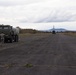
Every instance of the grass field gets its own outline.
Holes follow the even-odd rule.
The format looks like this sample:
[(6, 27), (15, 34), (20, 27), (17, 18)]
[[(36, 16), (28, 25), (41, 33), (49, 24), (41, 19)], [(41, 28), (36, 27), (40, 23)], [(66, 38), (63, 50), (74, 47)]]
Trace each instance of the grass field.
[(67, 35), (76, 37), (76, 32), (67, 32), (63, 34)]

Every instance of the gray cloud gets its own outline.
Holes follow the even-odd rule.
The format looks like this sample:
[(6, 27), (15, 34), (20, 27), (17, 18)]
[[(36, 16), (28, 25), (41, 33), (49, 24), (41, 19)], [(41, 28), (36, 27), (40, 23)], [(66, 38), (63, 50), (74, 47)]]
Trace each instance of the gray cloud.
[(67, 22), (76, 21), (75, 17), (76, 15), (72, 16), (74, 15), (70, 15), (66, 16), (54, 16), (52, 17), (50, 16), (44, 19), (37, 21), (37, 23), (42, 22)]
[[(76, 14), (73, 14), (69, 12), (66, 12), (66, 10), (62, 11), (60, 11), (50, 12), (48, 16), (46, 13), (46, 16), (43, 12), (42, 15), (44, 14), (44, 16), (40, 17), (42, 16), (38, 16), (37, 18), (32, 17), (32, 20), (23, 18), (23, 19), (20, 20), (21, 23), (29, 23), (27, 22), (32, 23), (42, 23), (55, 22), (69, 22), (76, 21)], [(37, 15), (39, 15), (38, 13)]]
[[(3, 23), (12, 23), (10, 24), (15, 23), (13, 24), (17, 23), (23, 25), (21, 24), (30, 23), (57, 23), (61, 22), (59, 23), (64, 22), (72, 22), (76, 21), (76, 4), (74, 4), (74, 2), (70, 0), (65, 1), (67, 0), (62, 1), (64, 0), (49, 0), (51, 1), (47, 0), (43, 1), (45, 0), (3, 0), (1, 1), (0, 2), (0, 22)], [(67, 3), (70, 2), (69, 4)]]
[(4, 0), (0, 1), (0, 6), (11, 6), (22, 5), (26, 3), (22, 1), (23, 2), (19, 1), (14, 0), (16, 1), (12, 0)]
[(22, 5), (26, 5), (38, 2), (47, 1), (45, 0), (0, 0), (0, 6), (13, 6)]

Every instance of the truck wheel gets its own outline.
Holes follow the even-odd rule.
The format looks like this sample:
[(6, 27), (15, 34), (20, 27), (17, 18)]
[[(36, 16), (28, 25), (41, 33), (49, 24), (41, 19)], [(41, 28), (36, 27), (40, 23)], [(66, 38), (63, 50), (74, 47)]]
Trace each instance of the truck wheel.
[(17, 34), (16, 39), (16, 41), (17, 43), (19, 38)]
[(0, 37), (0, 43), (1, 41), (1, 35)]
[(6, 38), (4, 38), (4, 43), (7, 43), (8, 41), (8, 39)]
[(16, 36), (15, 34), (14, 42), (16, 42)]
[(13, 41), (11, 37), (10, 39), (10, 43), (14, 42)]
[(18, 42), (18, 35), (15, 35), (15, 37), (14, 42)]
[(6, 39), (4, 39), (4, 43), (6, 43)]

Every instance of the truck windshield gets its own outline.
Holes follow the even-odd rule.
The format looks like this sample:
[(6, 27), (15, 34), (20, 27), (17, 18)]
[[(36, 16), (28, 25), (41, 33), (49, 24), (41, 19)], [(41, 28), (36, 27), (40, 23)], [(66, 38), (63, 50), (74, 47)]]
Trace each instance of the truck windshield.
[(9, 27), (4, 27), (4, 29), (9, 29)]

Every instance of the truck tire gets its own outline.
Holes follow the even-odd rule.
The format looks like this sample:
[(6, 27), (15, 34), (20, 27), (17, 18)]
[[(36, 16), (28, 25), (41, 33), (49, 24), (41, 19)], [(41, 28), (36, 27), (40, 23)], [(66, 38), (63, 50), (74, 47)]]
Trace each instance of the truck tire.
[(15, 37), (14, 42), (18, 42), (18, 35), (15, 35)]
[(4, 43), (7, 43), (8, 41), (8, 39), (4, 37)]
[(1, 35), (0, 37), (0, 43), (1, 41)]
[(11, 39), (10, 37), (10, 43), (14, 42), (13, 41), (12, 37)]
[(15, 34), (14, 42), (16, 42), (16, 36)]
[(4, 37), (4, 43), (6, 43), (6, 39)]
[(19, 38), (17, 34), (16, 38), (16, 42), (18, 42)]

